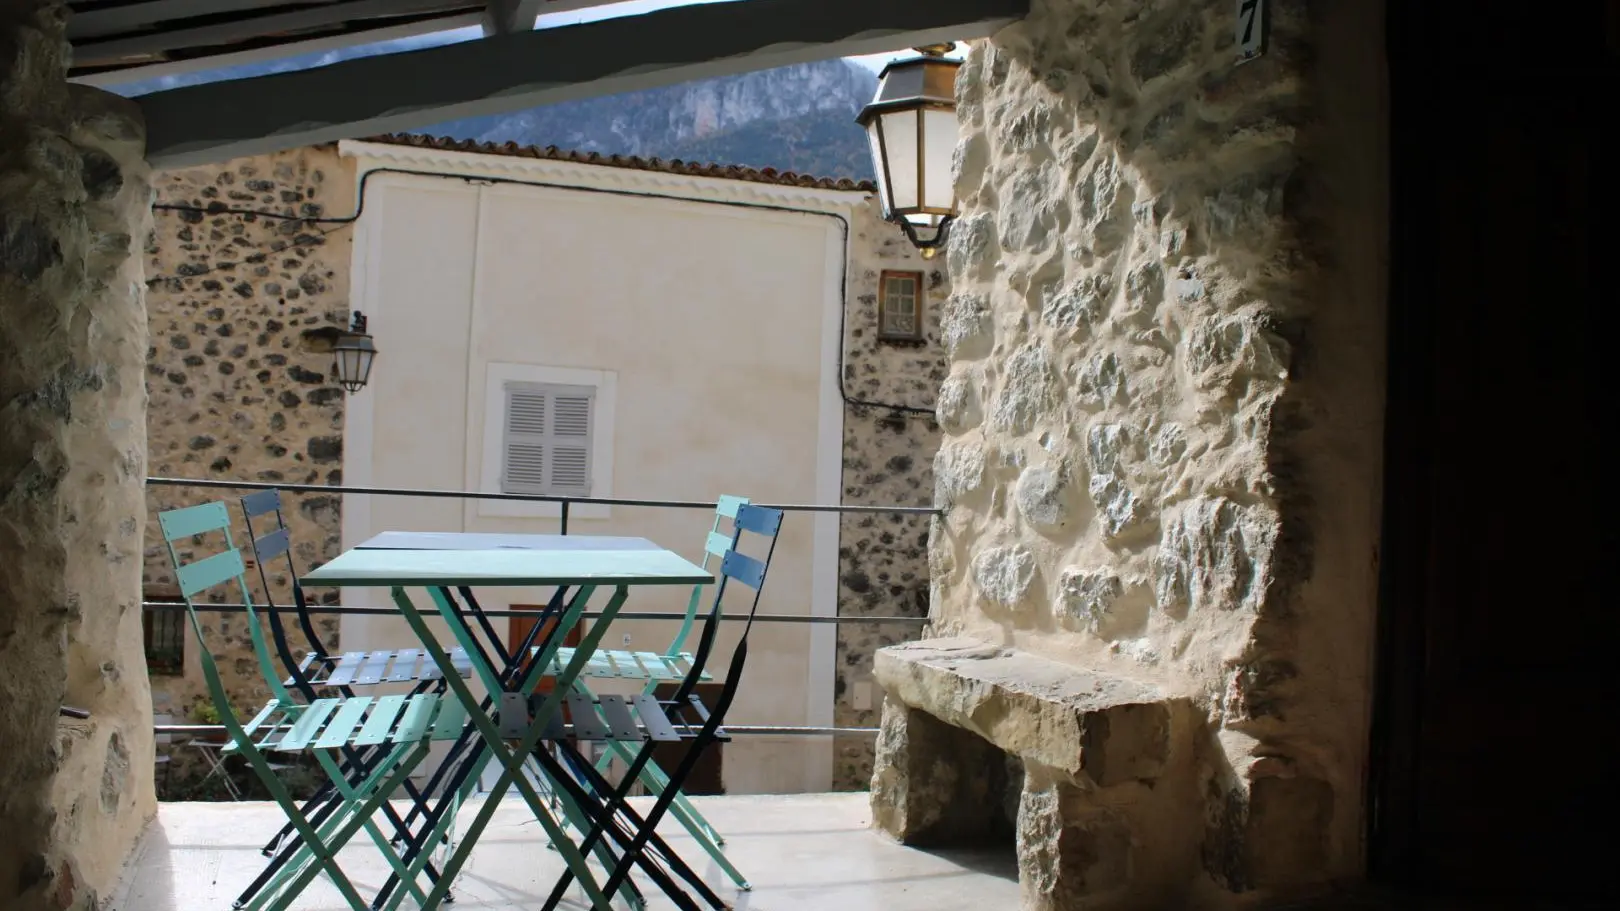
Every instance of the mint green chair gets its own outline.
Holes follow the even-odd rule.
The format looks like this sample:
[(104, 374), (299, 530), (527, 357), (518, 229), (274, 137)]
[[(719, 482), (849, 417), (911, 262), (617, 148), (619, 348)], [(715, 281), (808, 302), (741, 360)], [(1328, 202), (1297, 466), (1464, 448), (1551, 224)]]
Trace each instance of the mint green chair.
[[(418, 882), (428, 862), (428, 851), (406, 865), (373, 820), (380, 807), (428, 755), (430, 740), (455, 738), (467, 720), (458, 701), (430, 693), (407, 696), (328, 698), (302, 703), (292, 697), (277, 675), (246, 580), (244, 560), (234, 544), (226, 505), (218, 502), (160, 513), (159, 522), (195, 636), (207, 688), (229, 737), (224, 754), (241, 754), (288, 819), (296, 834), (273, 860), (275, 874), (241, 907), (242, 911), (284, 911), (317, 875), (326, 874), (354, 911), (367, 911), (369, 905), (335, 861), (338, 850), (364, 829), (417, 902), (427, 900)], [(243, 724), (232, 708), (197, 615), (195, 595), (233, 581), (245, 608), (253, 649), (273, 698), (250, 720)], [(313, 754), (338, 797), (312, 820), (278, 779), (271, 757), (284, 762), (294, 754)], [(386, 755), (360, 775), (345, 776), (337, 755), (340, 751), (386, 747)], [(204, 539), (217, 533), (224, 547), (205, 557), (183, 563), (174, 542), (191, 537), (201, 546)], [(448, 830), (433, 835), (447, 840)]]
[[(573, 690), (591, 696), (586, 679), (615, 679), (644, 681), (642, 695), (653, 695), (659, 683), (684, 683), (693, 666), (694, 655), (684, 649), (695, 625), (702, 602), (703, 586), (694, 586), (681, 625), (670, 645), (662, 652), (596, 650), (577, 679)], [(721, 850), (726, 841), (677, 788), (670, 809), (674, 816), (741, 891), (752, 887)], [(747, 498), (725, 495), (719, 497), (713, 523), (705, 541), (702, 568), (711, 570), (710, 561), (723, 562), (734, 541), (734, 526), (739, 510), (750, 503)], [(669, 777), (655, 762), (647, 760), (637, 777), (651, 795), (662, 795), (669, 785)], [(627, 742), (607, 741), (608, 749), (596, 762), (597, 772), (606, 773), (615, 755), (629, 765), (636, 756)], [(549, 672), (555, 675), (572, 660), (575, 649), (561, 648)], [(708, 682), (714, 678), (706, 671), (700, 670), (698, 680)], [(714, 606), (717, 621), (720, 606)], [(722, 532), (722, 524), (733, 526)]]

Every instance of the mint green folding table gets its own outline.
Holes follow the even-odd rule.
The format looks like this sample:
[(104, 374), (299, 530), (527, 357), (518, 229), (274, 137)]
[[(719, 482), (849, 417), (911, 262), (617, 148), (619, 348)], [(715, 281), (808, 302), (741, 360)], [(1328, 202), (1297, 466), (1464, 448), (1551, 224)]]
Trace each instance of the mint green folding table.
[[(486, 749), (477, 758), (473, 776), (493, 757), (502, 772), (427, 898), (426, 908), (439, 905), (507, 790), (515, 786), (595, 908), (609, 907), (585, 860), (522, 771), (524, 760), (534, 749), (635, 586), (698, 586), (715, 581), (708, 572), (674, 553), (640, 539), (594, 542), (601, 546), (582, 546), (588, 536), (581, 536), (561, 546), (463, 550), (362, 547), (350, 550), (299, 580), (304, 587), (386, 587), (422, 647), (443, 672), (450, 691), (461, 702)], [(574, 589), (554, 629), (515, 687), (506, 686), (451, 595), (450, 589), (480, 586)], [(450, 656), (427, 627), (426, 614), (435, 613), (445, 621), (497, 708), (525, 702), (543, 675), (553, 672), (558, 650), (600, 587), (612, 592), (556, 679), (556, 685), (520, 730), (489, 712), (454, 667)], [(565, 801), (562, 809), (578, 832), (589, 831), (590, 825)], [(426, 590), (434, 609), (424, 612), (411, 599), (408, 589)], [(397, 891), (390, 907), (404, 898), (404, 890)], [(426, 851), (412, 863), (425, 862)]]

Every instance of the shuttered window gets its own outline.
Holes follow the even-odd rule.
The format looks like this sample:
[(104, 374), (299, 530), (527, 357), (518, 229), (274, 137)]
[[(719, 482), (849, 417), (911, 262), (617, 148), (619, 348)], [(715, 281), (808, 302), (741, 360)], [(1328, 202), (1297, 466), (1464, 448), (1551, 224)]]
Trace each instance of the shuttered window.
[(590, 386), (508, 382), (504, 386), (505, 418), (501, 481), (502, 493), (568, 496), (590, 496), (594, 413), (596, 389)]

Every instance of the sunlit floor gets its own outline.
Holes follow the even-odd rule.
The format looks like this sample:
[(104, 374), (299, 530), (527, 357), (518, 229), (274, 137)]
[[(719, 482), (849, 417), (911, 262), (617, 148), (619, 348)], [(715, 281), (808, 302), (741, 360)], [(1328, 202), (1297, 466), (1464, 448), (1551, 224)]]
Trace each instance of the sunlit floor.
[[(996, 850), (928, 852), (902, 847), (868, 829), (870, 817), (865, 793), (695, 798), (697, 806), (728, 839), (727, 856), (752, 881), (753, 891), (739, 894), (672, 819), (660, 826), (661, 835), (739, 911), (1000, 911), (1019, 907), (1012, 845)], [(258, 850), (283, 819), (272, 803), (165, 803), (147, 833), (110, 905), (114, 911), (225, 911), (266, 862)], [(521, 801), (505, 800), (456, 883), (451, 911), (540, 908), (563, 868), (556, 853), (546, 848), (540, 828)], [(339, 855), (340, 866), (369, 900), (386, 876), (387, 864), (369, 841), (356, 841)], [(335, 887), (323, 877), (316, 880), (294, 906), (298, 909), (348, 909)], [(638, 879), (653, 911), (677, 907), (643, 879)], [(575, 887), (562, 906), (572, 911), (589, 906)], [(470, 820), (478, 806), (464, 807), (460, 818)]]

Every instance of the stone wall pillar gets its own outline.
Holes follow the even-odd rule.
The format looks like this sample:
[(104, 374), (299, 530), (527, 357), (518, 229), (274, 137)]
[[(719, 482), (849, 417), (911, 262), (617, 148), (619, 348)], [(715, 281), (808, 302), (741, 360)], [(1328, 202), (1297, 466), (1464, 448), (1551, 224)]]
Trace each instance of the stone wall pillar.
[[(1236, 5), (1227, 0), (1033, 0), (1028, 18), (974, 47), (958, 78), (956, 188), (962, 211), (947, 248), (952, 294), (941, 320), (951, 368), (940, 393), (936, 502), (946, 510), (931, 539), (933, 653), (967, 655), (977, 643), (1009, 693), (1077, 693), (1108, 710), (1112, 691), (1149, 690), (1129, 704), (1186, 701), (1188, 732), (1170, 739), (1162, 778), (1179, 796), (1160, 810), (1129, 799), (1132, 785), (1026, 782), (1018, 838), (1026, 897), (1045, 908), (1234, 906), (1322, 888), (1360, 875), (1380, 515), (1387, 212), (1382, 3), (1271, 3), (1267, 53), (1240, 62)], [(875, 662), (889, 696), (979, 730), (1039, 729), (1040, 700), (1013, 700), (984, 719), (975, 712), (986, 671), (891, 646)], [(1093, 743), (1053, 745), (1049, 736), (1022, 749), (1028, 767), (1073, 765), (1056, 746), (1087, 756)], [(1111, 746), (1119, 733), (1111, 720), (1082, 728)], [(879, 769), (902, 768), (880, 754)]]
[[(66, 84), (65, 5), (47, 0), (13, 0), (0, 9), (0, 745), (0, 905), (13, 909), (92, 908), (116, 882), (122, 863), (153, 811), (151, 710), (141, 637), (142, 484), (145, 466), (144, 365), (147, 339), (139, 249), (149, 228), (149, 183), (143, 156), (144, 132), (135, 104), (98, 90)], [(88, 721), (58, 717), (62, 704), (87, 709)]]

